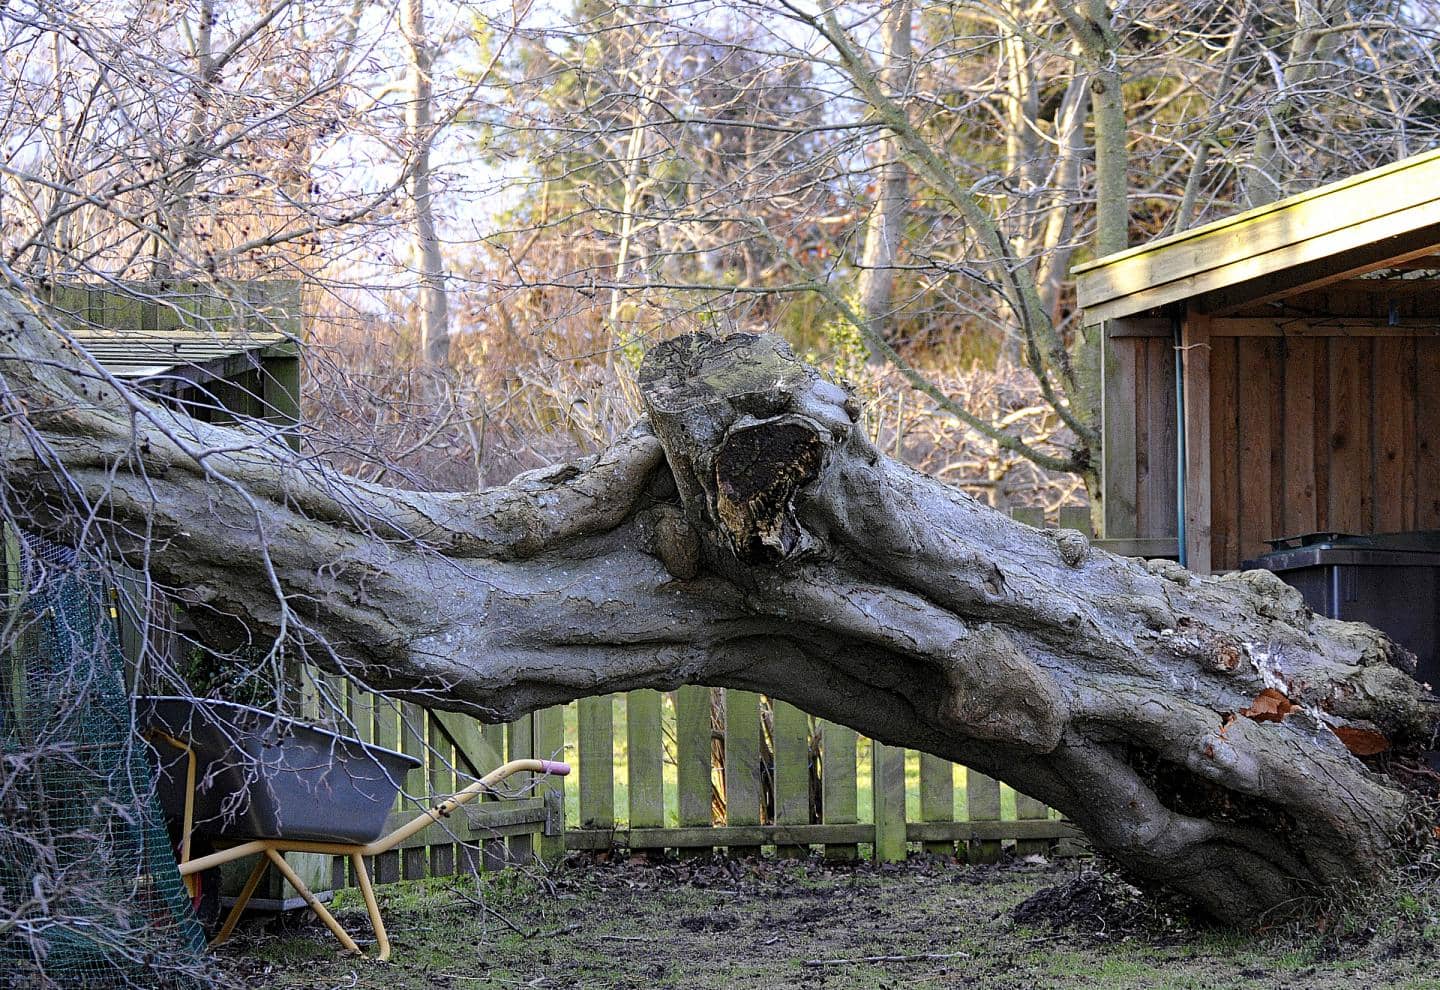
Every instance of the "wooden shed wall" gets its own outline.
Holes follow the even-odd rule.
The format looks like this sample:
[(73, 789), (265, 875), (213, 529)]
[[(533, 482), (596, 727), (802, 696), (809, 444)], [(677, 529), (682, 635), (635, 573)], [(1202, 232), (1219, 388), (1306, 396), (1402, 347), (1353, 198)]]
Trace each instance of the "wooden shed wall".
[[(1266, 539), (1320, 531), (1363, 533), (1440, 528), (1440, 337), (1434, 327), (1401, 326), (1267, 325), (1255, 319), (1213, 320), (1210, 341), (1211, 568), (1230, 569), (1267, 550)], [(1105, 398), (1106, 537), (1172, 538), (1176, 535), (1177, 437), (1175, 402), (1174, 340), (1159, 320), (1114, 321), (1106, 341)]]
[(1231, 568), (1266, 550), (1266, 538), (1327, 531), (1365, 533), (1440, 528), (1440, 417), (1440, 339), (1408, 336), (1342, 336), (1232, 337), (1211, 335), (1211, 381), (1212, 559), (1215, 569)]

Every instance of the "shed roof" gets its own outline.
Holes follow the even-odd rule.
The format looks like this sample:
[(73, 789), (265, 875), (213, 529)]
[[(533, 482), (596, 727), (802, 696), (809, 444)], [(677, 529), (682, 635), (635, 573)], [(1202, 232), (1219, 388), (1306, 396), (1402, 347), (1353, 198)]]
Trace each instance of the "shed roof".
[[(1440, 250), (1440, 153), (1440, 148), (1075, 267), (1078, 301), (1089, 324), (1136, 314), (1167, 304), (1190, 300), (1202, 311), (1218, 315), (1243, 306), (1265, 302), (1375, 270), (1437, 255)], [(1430, 267), (1440, 268), (1440, 255)]]
[(295, 355), (295, 344), (285, 333), (276, 331), (224, 334), (182, 329), (159, 331), (113, 330), (83, 326), (71, 331), (79, 343), (107, 370), (118, 378), (133, 381), (143, 381), (147, 390), (167, 394), (259, 369), (263, 358)]

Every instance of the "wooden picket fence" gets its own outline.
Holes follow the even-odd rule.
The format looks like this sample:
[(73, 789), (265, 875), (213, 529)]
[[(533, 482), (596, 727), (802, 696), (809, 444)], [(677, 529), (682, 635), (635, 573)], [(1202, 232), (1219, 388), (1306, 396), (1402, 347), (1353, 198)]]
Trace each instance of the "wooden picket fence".
[[(594, 698), (544, 710), (506, 725), (484, 725), (466, 717), (397, 703), (322, 676), (313, 687), (324, 698), (317, 710), (345, 711), (343, 731), (425, 760), (410, 776), (391, 819), (398, 822), (508, 759), (535, 756), (569, 760), (578, 772), (568, 780), (550, 777), (515, 782), (516, 797), (468, 806), (457, 819), (433, 826), (375, 862), (371, 873), (379, 882), (496, 868), (537, 857), (551, 861), (568, 850), (702, 853), (717, 850), (754, 854), (767, 846), (788, 857), (821, 846), (829, 859), (856, 859), (867, 846), (877, 861), (901, 861), (911, 849), (993, 863), (1012, 843), (1015, 854), (1070, 855), (1084, 850), (1076, 830), (1040, 801), (1018, 794), (1003, 802), (1000, 782), (938, 758), (862, 739), (846, 726), (815, 719), (794, 706), (747, 692), (688, 685), (668, 694), (647, 690)], [(907, 814), (907, 763), (918, 768), (918, 815)], [(1061, 509), (1060, 526), (1089, 532), (1086, 509)], [(861, 763), (869, 763), (869, 814), (862, 814)], [(1041, 525), (1040, 509), (1012, 513), (1026, 523)], [(623, 711), (625, 727), (617, 737), (615, 716)], [(333, 874), (337, 886), (347, 881), (339, 864)], [(567, 802), (573, 823), (566, 828)], [(626, 799), (616, 800), (621, 782)]]

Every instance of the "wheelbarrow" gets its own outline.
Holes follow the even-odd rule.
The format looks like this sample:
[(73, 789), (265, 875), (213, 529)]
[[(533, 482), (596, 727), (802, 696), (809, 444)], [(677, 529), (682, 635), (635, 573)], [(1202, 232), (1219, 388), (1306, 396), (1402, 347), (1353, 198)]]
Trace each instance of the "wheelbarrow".
[[(571, 771), (566, 763), (539, 759), (511, 760), (385, 835), (381, 834), (405, 773), (421, 764), (413, 757), (241, 704), (176, 697), (149, 696), (136, 699), (139, 721), (147, 737), (176, 754), (159, 762), (158, 793), (168, 816), (180, 822), (179, 871), (192, 891), (201, 872), (258, 853), (259, 857), (211, 945), (227, 941), (268, 868), (276, 868), (349, 953), (361, 954), (361, 949), (283, 857), (286, 852), (320, 853), (350, 858), (376, 937), (379, 961), (390, 958), (391, 947), (364, 859), (387, 852), (518, 772), (565, 775)], [(193, 840), (200, 836), (226, 849), (192, 858)]]

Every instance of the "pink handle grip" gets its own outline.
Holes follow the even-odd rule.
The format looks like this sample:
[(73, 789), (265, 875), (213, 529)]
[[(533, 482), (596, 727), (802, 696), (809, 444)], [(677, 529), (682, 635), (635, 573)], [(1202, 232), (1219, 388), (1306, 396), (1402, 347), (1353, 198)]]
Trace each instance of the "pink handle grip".
[(568, 776), (571, 772), (571, 768), (568, 763), (557, 761), (541, 760), (542, 772), (548, 774), (560, 776)]

